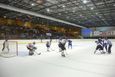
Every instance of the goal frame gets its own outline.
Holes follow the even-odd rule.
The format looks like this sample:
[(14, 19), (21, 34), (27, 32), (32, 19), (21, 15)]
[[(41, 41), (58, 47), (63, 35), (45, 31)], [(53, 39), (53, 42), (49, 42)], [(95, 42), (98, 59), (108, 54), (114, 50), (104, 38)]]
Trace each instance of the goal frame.
[[(16, 43), (15, 44), (15, 51), (14, 49), (15, 54), (12, 56), (8, 55), (6, 56), (2, 54), (0, 54), (1, 57), (8, 58), (18, 56), (18, 42), (17, 41), (9, 40), (8, 39), (8, 43)], [(10, 50), (10, 46), (9, 44), (9, 48)], [(2, 43), (1, 45), (3, 45)], [(12, 45), (13, 44), (11, 44), (11, 45)], [(12, 46), (12, 48), (13, 48), (13, 47)]]
[(16, 56), (18, 56), (18, 42), (16, 41), (7, 41), (10, 42), (15, 42), (16, 44)]

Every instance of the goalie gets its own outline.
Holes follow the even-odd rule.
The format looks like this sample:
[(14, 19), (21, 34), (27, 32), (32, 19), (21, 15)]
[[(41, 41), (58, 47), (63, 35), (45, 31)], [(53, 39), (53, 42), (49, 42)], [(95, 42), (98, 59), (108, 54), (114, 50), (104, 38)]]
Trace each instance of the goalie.
[(27, 46), (28, 51), (29, 49), (29, 55), (34, 55), (34, 53), (37, 48), (35, 45), (35, 42), (31, 43), (30, 42)]

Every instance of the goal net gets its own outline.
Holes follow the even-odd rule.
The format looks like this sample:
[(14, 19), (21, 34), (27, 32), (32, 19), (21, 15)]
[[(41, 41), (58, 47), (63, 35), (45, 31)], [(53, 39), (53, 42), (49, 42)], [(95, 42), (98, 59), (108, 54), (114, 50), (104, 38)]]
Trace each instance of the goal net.
[(0, 57), (5, 57), (6, 58), (13, 57), (18, 55), (18, 43), (15, 41), (8, 41), (8, 44), (6, 48), (5, 46), (3, 50), (3, 42), (0, 42)]

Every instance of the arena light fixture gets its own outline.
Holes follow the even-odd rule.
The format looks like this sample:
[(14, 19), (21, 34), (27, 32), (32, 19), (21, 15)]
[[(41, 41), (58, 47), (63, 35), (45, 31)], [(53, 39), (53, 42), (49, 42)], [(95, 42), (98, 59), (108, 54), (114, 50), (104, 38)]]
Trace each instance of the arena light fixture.
[(93, 7), (89, 8), (92, 10), (95, 8)]
[(94, 13), (97, 15), (98, 15), (98, 13)]
[(35, 6), (35, 4), (33, 3), (31, 3), (31, 6)]
[(75, 10), (71, 11), (74, 13), (75, 13)]
[(48, 12), (50, 12), (50, 9), (48, 8), (45, 10)]
[(61, 13), (58, 14), (61, 15)]
[(61, 7), (65, 8), (67, 6), (64, 5)]
[(87, 0), (83, 0), (83, 2), (85, 5), (88, 1)]
[(6, 18), (6, 16), (2, 16), (5, 18)]
[(68, 19), (69, 19), (69, 16), (65, 17)]

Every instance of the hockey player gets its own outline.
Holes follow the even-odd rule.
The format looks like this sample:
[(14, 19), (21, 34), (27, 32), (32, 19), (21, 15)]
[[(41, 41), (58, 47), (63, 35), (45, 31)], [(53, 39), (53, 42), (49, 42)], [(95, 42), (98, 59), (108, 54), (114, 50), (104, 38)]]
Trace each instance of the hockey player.
[(60, 40), (58, 45), (60, 49), (61, 55), (61, 56), (65, 57), (65, 55), (64, 51), (66, 50), (65, 46), (66, 42), (66, 40), (62, 40), (61, 42)]
[(9, 46), (8, 39), (6, 39), (3, 44), (2, 53), (9, 53)]
[(100, 38), (98, 38), (98, 42), (102, 42), (103, 40)]
[(106, 38), (104, 39), (103, 40), (103, 49), (105, 49), (107, 53), (107, 38)]
[(48, 40), (46, 43), (47, 51), (49, 51), (50, 46), (50, 42)]
[(111, 49), (112, 45), (111, 41), (107, 39), (108, 51), (107, 49), (108, 54), (111, 54)]
[[(34, 55), (34, 53), (37, 48), (35, 45), (35, 42), (31, 43), (30, 42), (27, 46), (28, 51), (29, 49), (29, 55)], [(40, 52), (39, 55), (41, 54)]]
[(105, 53), (103, 50), (103, 42), (98, 40), (99, 41), (95, 41), (96, 45), (97, 43), (96, 51), (95, 49), (94, 54), (98, 51), (97, 50), (101, 51), (101, 53)]
[(72, 50), (72, 41), (70, 40), (68, 40), (68, 50), (70, 46)]

